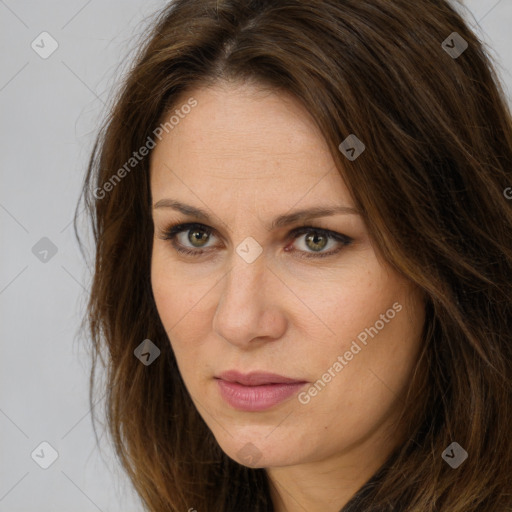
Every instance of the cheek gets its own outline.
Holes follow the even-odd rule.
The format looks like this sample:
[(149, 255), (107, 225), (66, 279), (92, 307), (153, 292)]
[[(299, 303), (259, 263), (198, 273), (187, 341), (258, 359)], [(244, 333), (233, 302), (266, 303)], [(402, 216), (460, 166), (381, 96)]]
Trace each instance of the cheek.
[(346, 367), (341, 372), (344, 377), (338, 381), (338, 385), (343, 384), (344, 391), (350, 394), (361, 403), (366, 403), (367, 407), (363, 409), (365, 414), (370, 414), (372, 410), (385, 409), (384, 404), (390, 405), (406, 387), (417, 359), (421, 346), (424, 317), (424, 306), (417, 292), (405, 289), (393, 288), (391, 293), (379, 304), (370, 318), (364, 315), (358, 321), (358, 331), (351, 338), (347, 338), (340, 352), (348, 362)]
[[(371, 370), (388, 382), (391, 386), (408, 373), (416, 358), (424, 320), (424, 308), (419, 292), (392, 271), (382, 266), (374, 259), (358, 271), (326, 289), (322, 300), (317, 302), (318, 307), (315, 311), (327, 324), (331, 333), (330, 342), (323, 338), (322, 345), (326, 348), (320, 353), (315, 351), (312, 344), (309, 348), (316, 372), (326, 372), (342, 356), (341, 368), (338, 364), (337, 383), (333, 387), (341, 386), (357, 395), (365, 392), (360, 380), (372, 377)], [(305, 332), (311, 333), (311, 329), (304, 326)]]
[(194, 308), (194, 305), (198, 303), (201, 290), (198, 288), (197, 283), (191, 282), (182, 272), (178, 270), (175, 262), (171, 262), (166, 255), (166, 250), (155, 246), (153, 252), (151, 266), (151, 284), (157, 308), (163, 323), (168, 328), (174, 325), (190, 311)]
[(153, 252), (151, 266), (151, 285), (157, 309), (161, 319), (166, 329), (170, 328), (170, 322), (176, 315), (177, 293), (177, 279), (170, 280), (170, 273), (160, 253), (154, 249)]
[(151, 284), (156, 307), (162, 323), (169, 339), (173, 339), (174, 332), (179, 326), (179, 319), (183, 317), (185, 308), (182, 290), (183, 284), (180, 280), (179, 276), (172, 276), (172, 268), (164, 258), (162, 252), (154, 249), (151, 264)]
[[(401, 394), (407, 389), (421, 346), (421, 334), (424, 318), (424, 311), (421, 300), (407, 292), (395, 289), (370, 318), (360, 312), (356, 318), (344, 317), (351, 327), (352, 336), (346, 336), (343, 331), (343, 342), (336, 345), (328, 358), (311, 350), (311, 364), (315, 366), (314, 377), (320, 380), (312, 392), (311, 401), (304, 408), (304, 414), (318, 424), (318, 418), (322, 418), (322, 426), (338, 434), (329, 441), (340, 447), (357, 441), (363, 433), (371, 432), (401, 405)], [(367, 338), (366, 345), (357, 340), (357, 334), (374, 325), (379, 318), (396, 301), (403, 307), (381, 330), (373, 331)], [(324, 443), (318, 425), (310, 430), (316, 430), (318, 443)], [(340, 318), (339, 325), (341, 330), (343, 326)], [(303, 396), (304, 401), (309, 398)]]
[(399, 298), (399, 292), (396, 285), (385, 270), (373, 259), (368, 258), (365, 265), (361, 265), (342, 275), (334, 277), (312, 303), (312, 309), (318, 312), (318, 316), (325, 319), (336, 341), (338, 347), (348, 344), (360, 333), (374, 324)]
[(170, 342), (178, 360), (186, 352), (187, 356), (195, 357), (197, 352), (200, 348), (200, 341), (207, 338), (208, 324), (210, 312), (206, 310), (208, 302), (207, 295), (211, 290), (212, 284), (209, 280), (201, 279), (195, 279), (178, 270), (176, 263), (169, 262), (165, 256), (165, 251), (154, 251), (151, 266), (151, 284), (157, 310)]

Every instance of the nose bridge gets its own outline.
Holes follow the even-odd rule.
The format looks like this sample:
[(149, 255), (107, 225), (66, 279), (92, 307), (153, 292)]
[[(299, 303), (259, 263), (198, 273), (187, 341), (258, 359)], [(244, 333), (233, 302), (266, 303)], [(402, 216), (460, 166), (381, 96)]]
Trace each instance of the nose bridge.
[(251, 249), (246, 242), (242, 242), (235, 248), (232, 258), (232, 262), (231, 269), (226, 277), (218, 309), (222, 315), (234, 315), (238, 318), (247, 318), (249, 314), (255, 310), (257, 305), (265, 298), (262, 295), (263, 287), (262, 285), (265, 280), (265, 274), (268, 270), (263, 255), (260, 254), (254, 261), (248, 262), (238, 253), (246, 251), (247, 256), (251, 254)]
[(229, 231), (233, 245), (229, 245), (231, 252), (230, 256), (231, 268), (221, 286), (221, 292), (213, 321), (213, 329), (220, 336), (232, 344), (243, 346), (255, 338), (268, 337), (279, 337), (286, 324), (283, 316), (276, 311), (275, 296), (271, 291), (272, 283), (276, 278), (268, 267), (268, 260), (264, 248), (268, 238), (268, 233), (263, 220), (259, 214), (258, 199), (260, 192), (257, 180), (249, 187), (245, 179), (229, 191), (229, 203), (233, 205), (229, 215)]
[(263, 246), (266, 231), (262, 220), (255, 209), (257, 192), (257, 186), (253, 186), (248, 194), (240, 194), (240, 188), (236, 186), (234, 201), (236, 206), (232, 210), (231, 220), (229, 224), (233, 242), (232, 267), (227, 277), (227, 288), (235, 287), (234, 292), (244, 294), (243, 282), (252, 282), (254, 285), (253, 289), (257, 289), (258, 282), (265, 278), (266, 268)]
[(275, 307), (269, 301), (271, 296), (268, 287), (270, 271), (267, 267), (267, 263), (262, 252), (252, 261), (245, 259), (237, 253), (248, 245), (249, 249), (246, 255), (257, 249), (248, 241), (239, 244), (232, 256), (232, 265), (221, 288), (221, 293), (213, 321), (213, 329), (223, 338), (232, 344), (245, 345), (256, 337), (273, 337), (278, 333), (274, 332), (277, 325), (271, 321), (275, 313), (271, 308)]

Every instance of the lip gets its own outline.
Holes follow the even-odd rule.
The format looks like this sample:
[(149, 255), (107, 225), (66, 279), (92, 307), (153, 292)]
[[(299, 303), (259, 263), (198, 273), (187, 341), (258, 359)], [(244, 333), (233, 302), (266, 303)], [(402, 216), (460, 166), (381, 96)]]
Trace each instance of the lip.
[(299, 391), (307, 382), (289, 378), (275, 374), (264, 372), (253, 372), (245, 375), (233, 370), (221, 374), (215, 378), (219, 387), (220, 393), (224, 400), (230, 405), (236, 409), (243, 411), (252, 412), (262, 411), (270, 408), (280, 403)]
[(229, 370), (215, 377), (228, 382), (233, 382), (241, 384), (245, 386), (258, 386), (268, 384), (294, 384), (303, 383), (307, 381), (285, 377), (277, 374), (265, 372), (252, 372), (247, 374), (243, 374), (235, 370)]

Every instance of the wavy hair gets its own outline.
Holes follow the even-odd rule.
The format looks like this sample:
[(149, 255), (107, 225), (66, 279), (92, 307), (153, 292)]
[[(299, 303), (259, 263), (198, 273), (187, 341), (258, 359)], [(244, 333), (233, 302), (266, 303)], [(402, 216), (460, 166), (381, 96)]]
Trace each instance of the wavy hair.
[[(134, 160), (134, 152), (147, 145), (164, 116), (188, 90), (230, 80), (294, 94), (310, 112), (326, 140), (339, 171), (363, 215), (371, 238), (388, 264), (423, 290), (427, 299), (422, 348), (400, 417), (408, 439), (394, 451), (373, 482), (357, 493), (343, 511), (472, 512), (503, 512), (512, 510), (512, 442), (512, 188), (512, 117), (489, 51), (448, 0), (175, 0), (158, 12), (117, 92), (94, 145), (79, 203), (84, 202), (94, 234), (95, 252), (93, 279), (85, 319), (92, 351), (90, 404), (99, 359), (106, 371), (106, 417), (117, 456), (147, 510), (154, 512), (197, 510), (201, 512), (273, 511), (269, 481), (265, 468), (250, 468), (233, 461), (221, 449), (194, 406), (179, 373), (169, 340), (158, 315), (150, 282), (153, 229), (149, 180), (149, 156)], [(145, 367), (133, 354), (144, 339), (151, 339), (162, 353), (153, 364)], [(470, 454), (456, 471), (442, 459), (442, 452), (455, 440)], [(366, 144), (366, 152), (351, 162), (338, 147), (352, 133)], [(75, 213), (75, 234), (81, 243)]]

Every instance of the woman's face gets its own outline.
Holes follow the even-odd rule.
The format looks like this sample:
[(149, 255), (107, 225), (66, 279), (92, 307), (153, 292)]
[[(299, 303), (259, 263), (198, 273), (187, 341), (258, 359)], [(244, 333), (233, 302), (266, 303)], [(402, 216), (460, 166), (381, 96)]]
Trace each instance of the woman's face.
[[(151, 186), (155, 232), (152, 259), (151, 280), (157, 308), (175, 354), (179, 369), (193, 402), (226, 455), (245, 465), (266, 468), (296, 465), (354, 455), (373, 458), (389, 451), (399, 431), (392, 424), (418, 355), (424, 312), (421, 292), (378, 259), (361, 216), (355, 211), (354, 203), (315, 124), (298, 102), (280, 94), (261, 93), (250, 87), (220, 86), (192, 91), (175, 107), (182, 112), (174, 128), (164, 135), (151, 155)], [(271, 373), (296, 382), (284, 384), (280, 378), (265, 376), (242, 384), (243, 377), (222, 374), (231, 370), (242, 374)], [(299, 210), (342, 208), (333, 215), (292, 217)], [(175, 240), (163, 239), (168, 226), (195, 222), (176, 234)], [(205, 211), (207, 218), (173, 208), (170, 201)], [(191, 96), (198, 102), (193, 109), (180, 109)], [(196, 255), (177, 252), (176, 246)]]

